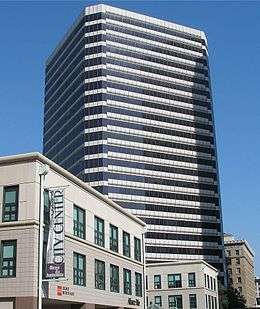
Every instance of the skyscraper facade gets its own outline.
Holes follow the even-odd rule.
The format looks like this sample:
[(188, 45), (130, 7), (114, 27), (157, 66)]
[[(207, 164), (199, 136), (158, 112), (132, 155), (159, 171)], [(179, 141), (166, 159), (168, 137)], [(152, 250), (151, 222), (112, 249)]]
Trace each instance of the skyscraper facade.
[(44, 154), (143, 220), (147, 224), (146, 243), (146, 260), (154, 262), (193, 259), (204, 259), (224, 273), (223, 253), (222, 224), (212, 100), (206, 38), (203, 32), (169, 22), (104, 5), (94, 5), (86, 8), (47, 61), (46, 68), (45, 102), (44, 109)]

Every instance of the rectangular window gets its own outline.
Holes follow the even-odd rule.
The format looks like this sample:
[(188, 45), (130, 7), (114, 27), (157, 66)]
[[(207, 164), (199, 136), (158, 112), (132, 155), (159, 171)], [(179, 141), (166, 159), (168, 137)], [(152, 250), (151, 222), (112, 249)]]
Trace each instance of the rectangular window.
[(207, 288), (210, 289), (210, 279), (208, 274), (207, 277)]
[(85, 239), (85, 232), (86, 228), (85, 217), (85, 210), (82, 209), (75, 205), (74, 204), (73, 213), (73, 227), (74, 235), (80, 238)]
[(208, 298), (206, 293), (205, 298), (206, 304), (206, 308), (208, 308)]
[(241, 269), (239, 268), (237, 268), (236, 271), (237, 274), (240, 274), (241, 273)]
[(96, 289), (105, 290), (105, 262), (98, 260), (95, 259), (95, 287)]
[(131, 271), (127, 269), (123, 269), (123, 273), (124, 289), (124, 294), (131, 295), (132, 295), (132, 288), (131, 275)]
[(168, 287), (171, 288), (178, 288), (182, 287), (182, 281), (181, 274), (169, 274), (168, 277)]
[(242, 281), (241, 277), (238, 277), (237, 279), (238, 283), (241, 283)]
[(141, 261), (141, 243), (140, 239), (139, 239), (135, 237), (134, 240), (134, 254), (135, 260), (140, 261)]
[(137, 273), (136, 271), (135, 276), (135, 295), (139, 297), (142, 297), (142, 277), (141, 273)]
[(7, 241), (2, 241), (1, 243), (0, 262), (0, 273), (1, 277), (15, 277), (16, 275), (16, 240), (9, 240)]
[(114, 265), (110, 264), (110, 291), (113, 292), (119, 293), (119, 267)]
[(110, 225), (110, 250), (115, 251), (113, 252), (118, 252), (118, 228), (115, 226), (111, 224)]
[(240, 258), (236, 258), (236, 264), (238, 264), (239, 266), (240, 262)]
[(123, 232), (123, 255), (128, 256), (126, 257), (130, 257), (131, 256), (130, 247), (130, 234), (124, 231)]
[(240, 254), (239, 250), (236, 250), (236, 255), (239, 255)]
[(197, 299), (196, 294), (190, 294), (189, 297), (190, 309), (196, 309), (197, 307)]
[(195, 273), (188, 273), (188, 286), (191, 287), (196, 287), (196, 277)]
[(18, 197), (19, 187), (17, 186), (11, 186), (9, 187), (4, 187), (3, 202), (3, 209), (2, 220), (3, 222), (16, 221), (18, 220)]
[(215, 296), (214, 299), (215, 309), (217, 309), (217, 298)]
[(85, 286), (86, 284), (86, 261), (85, 256), (75, 252), (73, 254), (73, 272), (74, 280), (73, 278), (74, 285)]
[(161, 289), (161, 275), (154, 275), (154, 289)]
[(95, 229), (94, 232), (95, 244), (96, 244), (103, 247), (105, 246), (105, 242), (104, 227), (104, 220), (95, 216), (94, 221), (95, 219), (94, 228)]
[(216, 279), (214, 277), (213, 282), (213, 290), (216, 291)]
[(161, 296), (155, 296), (154, 301), (155, 305), (160, 306), (158, 307), (162, 307), (162, 301)]
[(170, 295), (169, 297), (168, 295), (168, 300), (169, 308), (179, 309), (183, 309), (182, 296), (180, 295)]

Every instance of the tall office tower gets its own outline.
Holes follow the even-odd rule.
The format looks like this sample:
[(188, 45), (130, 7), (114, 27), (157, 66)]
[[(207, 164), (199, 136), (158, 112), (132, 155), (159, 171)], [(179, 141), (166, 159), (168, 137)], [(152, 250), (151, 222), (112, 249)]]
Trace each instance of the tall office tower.
[(85, 181), (104, 194), (142, 219), (147, 223), (146, 246), (147, 261), (168, 261), (178, 259), (204, 259), (223, 272), (223, 264), (222, 220), (218, 182), (218, 175), (212, 101), (209, 72), (207, 45), (204, 33), (200, 31), (169, 22), (104, 5), (94, 5), (86, 8), (47, 61), (46, 70), (44, 130), (44, 154)]

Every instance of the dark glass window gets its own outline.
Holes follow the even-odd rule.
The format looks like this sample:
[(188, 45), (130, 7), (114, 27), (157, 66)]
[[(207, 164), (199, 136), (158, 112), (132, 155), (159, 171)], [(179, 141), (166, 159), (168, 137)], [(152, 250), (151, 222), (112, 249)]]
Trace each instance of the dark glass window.
[(182, 296), (180, 295), (170, 295), (169, 294), (168, 299), (169, 308), (178, 309), (183, 309)]
[(74, 204), (73, 215), (73, 229), (74, 235), (83, 239), (85, 239), (86, 233), (85, 213), (85, 210), (82, 209), (75, 205)]
[(18, 220), (18, 197), (19, 187), (17, 186), (11, 186), (9, 187), (4, 187), (3, 206), (3, 213), (2, 218), (3, 222), (16, 221)]
[(49, 225), (50, 217), (50, 201), (49, 194), (48, 190), (44, 190), (44, 223), (45, 225)]
[(118, 228), (115, 226), (111, 224), (110, 225), (110, 250), (115, 251), (113, 252), (118, 252)]
[(105, 290), (105, 262), (99, 260), (95, 260), (95, 287), (96, 289)]
[(160, 307), (162, 307), (162, 300), (161, 296), (155, 296), (154, 299), (155, 306), (156, 305)]
[(86, 265), (85, 256), (75, 252), (73, 254), (73, 275), (74, 279), (73, 280), (75, 285), (85, 286), (86, 284)]
[(161, 289), (161, 275), (154, 275), (154, 289)]
[(105, 242), (104, 225), (104, 220), (100, 218), (96, 217), (95, 218), (95, 228), (94, 232), (95, 244), (96, 244), (103, 247), (105, 246)]
[(110, 290), (111, 292), (115, 292), (119, 293), (119, 267), (115, 265), (110, 264)]
[(131, 256), (130, 243), (130, 234), (124, 231), (123, 232), (123, 255), (128, 256), (126, 257), (130, 257)]
[(131, 271), (127, 269), (123, 269), (123, 273), (124, 289), (124, 294), (131, 295), (132, 295), (132, 284), (131, 275)]
[(0, 262), (0, 273), (1, 277), (15, 277), (16, 275), (16, 240), (8, 240), (6, 241), (2, 241), (1, 243)]
[(135, 295), (139, 297), (142, 297), (142, 275), (141, 273), (137, 273), (136, 271), (135, 276)]
[(141, 243), (140, 239), (139, 239), (135, 237), (134, 240), (134, 254), (135, 260), (140, 261), (141, 261)]
[(168, 277), (168, 287), (171, 288), (178, 288), (182, 287), (182, 281), (181, 274), (169, 274)]
[(197, 307), (197, 298), (196, 294), (190, 294), (189, 297), (190, 309), (196, 309)]
[(196, 285), (196, 277), (195, 273), (188, 273), (188, 286), (191, 287), (195, 287)]

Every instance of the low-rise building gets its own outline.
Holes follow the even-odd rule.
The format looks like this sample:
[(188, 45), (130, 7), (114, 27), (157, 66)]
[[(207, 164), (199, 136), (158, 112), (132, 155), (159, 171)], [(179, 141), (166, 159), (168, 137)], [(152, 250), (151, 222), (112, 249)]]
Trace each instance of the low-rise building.
[(147, 302), (148, 306), (156, 305), (162, 308), (187, 309), (218, 309), (218, 288), (217, 283), (218, 271), (213, 267), (207, 263), (201, 260), (196, 261), (170, 262), (163, 263), (147, 264), (146, 269), (146, 280)]
[(247, 307), (254, 307), (256, 302), (255, 291), (255, 283), (254, 260), (254, 253), (246, 240), (236, 240), (233, 235), (225, 235), (224, 240), (226, 259), (227, 267), (228, 285), (238, 290), (245, 298)]
[[(45, 216), (44, 259), (44, 265), (49, 266), (45, 270), (45, 277), (56, 277), (61, 274), (66, 274), (57, 280), (49, 279), (44, 280), (43, 299), (43, 309), (114, 308), (143, 308), (144, 304), (143, 300), (144, 296), (143, 284), (144, 272), (143, 236), (145, 224), (140, 220), (80, 180), (39, 153), (0, 157), (0, 244), (1, 248), (0, 267), (0, 309), (37, 309), (38, 287), (39, 257), (38, 253), (39, 237), (39, 205), (44, 205)], [(50, 231), (57, 233), (54, 238), (50, 238)], [(45, 171), (46, 175), (40, 170), (47, 165)], [(53, 260), (50, 264), (49, 258), (53, 256)], [(56, 208), (53, 215), (54, 204)], [(64, 247), (62, 236), (64, 236)]]

